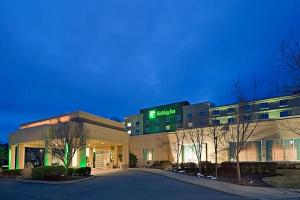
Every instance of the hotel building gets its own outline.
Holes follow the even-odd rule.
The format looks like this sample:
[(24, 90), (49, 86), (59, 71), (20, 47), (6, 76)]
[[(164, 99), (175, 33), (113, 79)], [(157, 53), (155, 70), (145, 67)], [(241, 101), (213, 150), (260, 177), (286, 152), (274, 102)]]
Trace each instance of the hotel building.
[[(127, 167), (129, 162), (129, 151), (138, 157), (138, 166), (146, 166), (155, 161), (161, 161), (168, 160), (176, 163), (176, 156), (171, 147), (176, 141), (175, 132), (180, 129), (206, 128), (212, 124), (221, 126), (235, 124), (240, 104), (231, 104), (218, 106), (211, 102), (191, 104), (187, 101), (174, 103), (141, 109), (138, 114), (128, 116), (123, 123), (117, 122), (80, 111), (24, 124), (16, 131), (9, 136), (9, 169), (23, 169), (26, 162), (38, 162), (34, 165), (48, 165), (59, 164), (58, 160), (45, 152), (45, 143), (43, 139), (43, 133), (48, 130), (51, 125), (61, 122), (75, 121), (83, 123), (87, 138), (85, 147), (78, 151), (72, 162), (72, 167), (90, 166), (94, 168), (100, 168)], [(298, 128), (300, 134), (300, 94), (256, 100), (253, 104), (243, 104), (243, 117), (245, 121), (255, 122), (259, 124), (249, 139), (246, 146), (240, 155), (240, 161), (256, 161), (260, 162), (279, 161), (300, 161), (300, 135), (282, 125), (287, 124)], [(197, 162), (192, 146), (189, 142), (185, 140), (179, 162)], [(219, 153), (218, 162), (235, 161), (234, 150), (235, 144), (229, 141), (227, 149)], [(212, 142), (207, 138), (203, 147), (203, 160), (214, 161), (214, 154)], [(162, 144), (170, 144), (170, 151), (166, 151)]]

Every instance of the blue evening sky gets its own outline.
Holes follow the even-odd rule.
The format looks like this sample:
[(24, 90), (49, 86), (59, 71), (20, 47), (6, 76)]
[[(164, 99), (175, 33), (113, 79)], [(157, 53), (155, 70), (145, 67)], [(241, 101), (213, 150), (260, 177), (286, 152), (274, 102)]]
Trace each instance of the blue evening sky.
[(300, 0), (218, 0), (183, 0), (153, 0), (149, 1), (133, 0), (106, 1), (92, 0), (87, 1), (77, 0), (41, 0), (37, 1), (31, 0), (24, 1), (4, 0), (0, 4), (0, 141), (6, 142), (8, 134), (18, 128), (19, 124), (76, 110), (82, 110), (101, 116), (122, 118), (127, 115), (138, 113), (140, 108), (186, 100), (192, 103), (211, 101), (219, 105), (234, 101), (231, 92), (232, 80), (239, 78), (247, 82), (253, 73), (260, 82), (260, 96), (276, 95), (276, 85), (285, 82), (287, 77), (274, 66), (281, 42), (300, 32)]

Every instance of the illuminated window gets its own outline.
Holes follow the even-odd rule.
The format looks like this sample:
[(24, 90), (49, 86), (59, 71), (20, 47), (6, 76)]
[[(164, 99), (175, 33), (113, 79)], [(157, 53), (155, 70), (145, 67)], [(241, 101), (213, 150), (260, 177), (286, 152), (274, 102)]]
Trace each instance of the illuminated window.
[(189, 128), (192, 128), (193, 127), (193, 123), (189, 122), (188, 125)]
[(280, 117), (285, 117), (289, 116), (289, 111), (284, 111), (280, 112)]
[(127, 132), (130, 136), (131, 134), (131, 130), (128, 130)]
[(280, 100), (279, 105), (280, 103), (280, 107), (283, 107), (288, 106), (288, 101), (286, 100)]
[(152, 161), (153, 159), (153, 149), (143, 149), (143, 161)]
[(170, 125), (167, 125), (166, 128), (167, 131), (171, 130), (170, 129)]
[(128, 122), (127, 125), (127, 127), (131, 127), (131, 122)]

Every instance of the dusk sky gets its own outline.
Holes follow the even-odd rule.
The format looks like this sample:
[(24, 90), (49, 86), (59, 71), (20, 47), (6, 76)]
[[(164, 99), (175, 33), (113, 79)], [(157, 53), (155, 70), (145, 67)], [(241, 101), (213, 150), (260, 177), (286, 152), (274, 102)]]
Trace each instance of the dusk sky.
[(286, 75), (274, 66), (279, 50), (280, 43), (300, 33), (300, 0), (264, 1), (243, 0), (205, 1), (196, 0), (174, 1), (155, 0), (147, 1), (132, 0), (108, 1), (66, 1), (62, 0), (44, 1), (19, 1), (7, 0), (0, 3), (0, 141), (7, 142), (8, 134), (16, 130), (23, 123), (77, 110), (81, 110), (105, 117), (118, 117), (122, 119), (127, 115), (138, 113), (141, 108), (187, 100), (191, 103), (211, 101), (218, 105), (234, 102), (231, 91), (232, 80), (239, 78), (248, 81), (253, 73), (258, 78), (260, 96), (271, 96), (276, 94), (276, 84), (283, 84), (287, 79)]

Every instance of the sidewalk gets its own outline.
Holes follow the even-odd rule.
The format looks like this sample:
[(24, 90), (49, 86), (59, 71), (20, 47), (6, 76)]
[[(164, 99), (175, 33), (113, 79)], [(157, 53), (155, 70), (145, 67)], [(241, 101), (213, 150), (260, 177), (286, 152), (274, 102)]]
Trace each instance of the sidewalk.
[(176, 173), (162, 170), (146, 168), (136, 168), (130, 170), (135, 170), (148, 172), (164, 176), (181, 181), (201, 186), (220, 191), (237, 195), (247, 197), (258, 199), (274, 199), (295, 198), (300, 198), (300, 190), (292, 189), (275, 188), (261, 187), (245, 186), (239, 185), (218, 181), (201, 178)]

